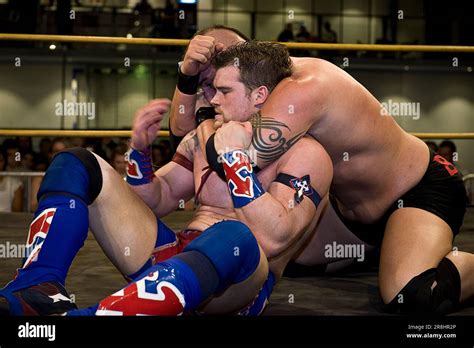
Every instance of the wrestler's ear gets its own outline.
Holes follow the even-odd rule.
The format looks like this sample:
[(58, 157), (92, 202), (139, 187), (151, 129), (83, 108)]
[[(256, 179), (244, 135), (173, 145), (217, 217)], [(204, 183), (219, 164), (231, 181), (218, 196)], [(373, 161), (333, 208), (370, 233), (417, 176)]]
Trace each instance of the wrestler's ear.
[(266, 101), (270, 93), (267, 87), (265, 86), (260, 86), (253, 90), (252, 94), (255, 106), (257, 107), (261, 107)]

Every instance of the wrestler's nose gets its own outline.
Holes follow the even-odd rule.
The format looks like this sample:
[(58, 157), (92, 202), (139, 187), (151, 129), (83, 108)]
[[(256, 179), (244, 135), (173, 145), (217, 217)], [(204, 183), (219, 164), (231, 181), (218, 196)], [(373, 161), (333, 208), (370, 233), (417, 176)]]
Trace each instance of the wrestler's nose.
[(218, 93), (216, 93), (213, 97), (210, 102), (213, 107), (218, 107), (220, 105), (218, 95)]

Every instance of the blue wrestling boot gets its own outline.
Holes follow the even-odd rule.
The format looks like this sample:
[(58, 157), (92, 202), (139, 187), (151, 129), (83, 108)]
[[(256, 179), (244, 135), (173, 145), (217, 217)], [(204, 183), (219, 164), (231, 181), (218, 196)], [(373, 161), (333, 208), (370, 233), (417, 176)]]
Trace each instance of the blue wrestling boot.
[(0, 290), (0, 316), (29, 316), (48, 315), (61, 314), (70, 310), (77, 309), (77, 307), (70, 298), (65, 288), (57, 282), (46, 282), (13, 292), (6, 287)]
[(77, 308), (64, 288), (67, 275), (74, 258), (86, 240), (89, 226), (88, 213), (88, 207), (96, 198), (101, 191), (102, 183), (102, 176), (100, 166), (93, 154), (83, 148), (72, 148), (59, 153), (55, 156), (44, 177), (38, 192), (38, 208), (31, 223), (26, 243), (26, 256), (12, 281), (0, 291), (0, 315), (47, 315), (60, 314)]

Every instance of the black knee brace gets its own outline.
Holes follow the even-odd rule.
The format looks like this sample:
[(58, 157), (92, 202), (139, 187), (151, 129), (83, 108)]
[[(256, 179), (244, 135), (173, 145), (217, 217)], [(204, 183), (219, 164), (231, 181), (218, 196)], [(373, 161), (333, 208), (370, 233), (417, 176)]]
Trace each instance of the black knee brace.
[(385, 306), (387, 311), (395, 313), (408, 314), (418, 314), (427, 313), (446, 314), (455, 310), (459, 303), (461, 288), (461, 282), (459, 273), (455, 265), (448, 258), (443, 258), (437, 268), (430, 269), (413, 278), (395, 297), (390, 303)]
[(98, 196), (102, 188), (103, 179), (101, 169), (97, 160), (93, 154), (84, 148), (70, 148), (56, 154), (45, 175), (37, 195), (38, 201), (43, 198), (51, 194), (60, 193), (69, 194), (77, 197), (84, 201), (87, 205), (91, 204)]

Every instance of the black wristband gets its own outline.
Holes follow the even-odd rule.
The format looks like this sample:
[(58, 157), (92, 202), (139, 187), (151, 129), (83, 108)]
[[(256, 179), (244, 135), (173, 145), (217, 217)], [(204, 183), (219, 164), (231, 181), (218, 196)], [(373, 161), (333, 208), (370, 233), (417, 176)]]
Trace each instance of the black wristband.
[(184, 94), (191, 95), (192, 95), (196, 94), (198, 89), (199, 83), (199, 74), (198, 74), (194, 76), (189, 76), (182, 73), (181, 68), (179, 68), (178, 71), (178, 80), (177, 87), (180, 92)]
[(215, 149), (214, 142), (215, 133), (209, 137), (209, 138), (206, 144), (206, 155), (207, 161), (209, 165), (218, 175), (224, 182), (226, 182), (226, 178), (224, 169), (222, 161), (219, 159), (219, 155)]

